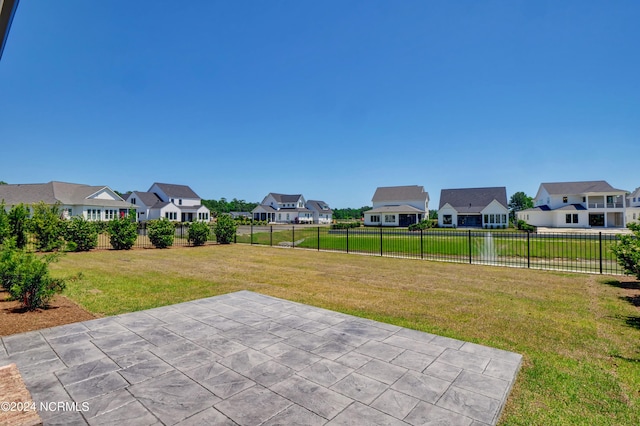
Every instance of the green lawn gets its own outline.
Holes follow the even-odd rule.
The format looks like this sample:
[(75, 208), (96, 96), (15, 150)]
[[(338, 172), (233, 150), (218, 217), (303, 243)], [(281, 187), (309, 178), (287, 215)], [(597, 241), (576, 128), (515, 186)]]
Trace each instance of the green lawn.
[(285, 245), (311, 249), (339, 251), (377, 255), (468, 262), (471, 255), (472, 263), (481, 263), (487, 260), (502, 264), (525, 267), (533, 261), (533, 266), (550, 269), (599, 272), (601, 258), (604, 273), (622, 273), (609, 248), (616, 240), (607, 234), (600, 242), (597, 237), (579, 234), (575, 236), (561, 235), (554, 236), (531, 234), (528, 239), (526, 233), (499, 230), (487, 231), (473, 231), (469, 237), (467, 231), (445, 230), (428, 230), (423, 233), (397, 229), (361, 228), (347, 230), (331, 230), (327, 228), (307, 228), (283, 229), (279, 227), (255, 227), (252, 235), (247, 232), (238, 235), (237, 242), (264, 245)]
[(528, 425), (636, 425), (640, 423), (640, 311), (636, 305), (640, 292), (640, 283), (629, 278), (423, 261), (374, 256), (352, 256), (337, 253), (243, 245), (135, 250), (126, 252), (102, 251), (68, 254), (52, 266), (53, 275), (70, 278), (66, 295), (94, 313), (111, 315), (175, 303), (244, 289), (402, 326), (487, 345), (523, 354), (523, 365), (502, 417), (501, 424)]

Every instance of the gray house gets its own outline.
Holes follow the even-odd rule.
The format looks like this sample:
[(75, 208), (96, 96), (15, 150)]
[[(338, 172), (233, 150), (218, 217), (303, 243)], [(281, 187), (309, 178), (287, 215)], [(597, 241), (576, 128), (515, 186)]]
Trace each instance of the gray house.
[(185, 185), (158, 183), (154, 183), (147, 192), (135, 191), (124, 195), (125, 199), (138, 207), (138, 221), (145, 221), (162, 218), (168, 219), (172, 221), (188, 222), (197, 221), (210, 221), (210, 211), (203, 205), (201, 199), (189, 186)]
[(429, 196), (423, 186), (415, 185), (410, 185), (406, 186), (378, 187), (376, 190), (372, 199), (373, 208), (364, 213), (364, 226), (376, 226), (405, 227), (418, 222), (428, 217), (428, 208)]
[(506, 187), (484, 187), (479, 188), (445, 189), (441, 190), (440, 201), (438, 213), (438, 227), (467, 227), (504, 228), (508, 227), (508, 207), (506, 191)]
[(86, 220), (97, 221), (109, 220), (126, 215), (131, 210), (135, 210), (136, 206), (123, 200), (117, 193), (106, 186), (96, 186), (52, 181), (44, 184), (14, 184), (0, 185), (0, 201), (4, 201), (5, 208), (8, 209), (15, 205), (22, 204), (30, 208), (34, 204), (41, 202), (51, 206), (60, 204), (62, 217), (67, 218), (74, 216), (83, 216)]

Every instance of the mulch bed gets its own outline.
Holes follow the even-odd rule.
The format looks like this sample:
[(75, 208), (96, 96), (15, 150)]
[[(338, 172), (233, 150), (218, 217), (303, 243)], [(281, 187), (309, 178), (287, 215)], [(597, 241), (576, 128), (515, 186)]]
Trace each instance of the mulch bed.
[(0, 336), (5, 336), (30, 331), (66, 324), (83, 321), (95, 318), (96, 316), (85, 310), (69, 299), (61, 295), (57, 295), (53, 297), (48, 308), (29, 311), (22, 309), (19, 302), (9, 300), (10, 296), (6, 290), (0, 288)]

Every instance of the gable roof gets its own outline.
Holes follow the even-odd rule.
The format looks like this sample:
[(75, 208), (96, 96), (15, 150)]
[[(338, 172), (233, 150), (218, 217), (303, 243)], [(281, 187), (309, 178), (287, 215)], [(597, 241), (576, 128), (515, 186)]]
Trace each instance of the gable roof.
[(137, 197), (144, 205), (149, 207), (153, 206), (159, 202), (162, 202), (161, 198), (156, 194), (151, 192), (139, 192), (135, 191), (132, 195), (137, 196)]
[(310, 208), (319, 212), (328, 213), (332, 213), (332, 209), (328, 206), (328, 204), (323, 201), (319, 200), (309, 200), (308, 199), (307, 204)]
[(468, 212), (480, 212), (494, 200), (495, 200), (506, 208), (508, 208), (506, 192), (506, 187), (485, 187), (481, 188), (441, 189), (439, 209), (448, 204), (459, 212), (463, 211)]
[(161, 189), (168, 197), (173, 198), (192, 198), (201, 199), (189, 186), (185, 185), (173, 184), (159, 183), (155, 182), (149, 190), (150, 192), (154, 185)]
[(543, 186), (550, 195), (568, 195), (573, 194), (594, 193), (616, 191), (627, 192), (623, 190), (614, 188), (610, 184), (603, 180), (598, 181), (590, 181), (568, 182), (563, 182), (541, 183), (541, 189)]
[[(130, 204), (125, 201), (106, 186), (94, 186), (53, 181), (52, 182), (41, 184), (16, 184), (0, 185), (0, 201), (4, 200), (6, 205), (14, 205), (22, 203), (29, 205), (42, 201), (47, 204), (55, 204), (57, 201), (64, 205), (80, 205), (124, 207), (130, 208)], [(93, 195), (100, 191), (106, 189), (113, 193), (117, 198), (114, 200), (99, 198), (89, 198)]]
[(286, 194), (272, 193), (268, 193), (279, 203), (294, 203), (298, 201), (302, 196), (301, 194)]
[(429, 197), (427, 192), (425, 192), (423, 186), (415, 185), (411, 185), (407, 186), (378, 187), (375, 192), (371, 202), (397, 201), (402, 200), (422, 200), (426, 201)]

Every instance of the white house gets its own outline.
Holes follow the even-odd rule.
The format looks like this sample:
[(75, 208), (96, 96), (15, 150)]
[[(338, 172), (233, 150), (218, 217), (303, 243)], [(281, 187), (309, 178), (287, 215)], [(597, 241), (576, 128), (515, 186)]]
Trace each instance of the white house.
[(640, 222), (640, 186), (634, 190), (635, 191), (628, 195), (627, 200), (625, 216), (625, 221), (627, 224), (631, 222)]
[(90, 221), (104, 221), (109, 220), (127, 215), (130, 210), (135, 210), (135, 206), (125, 200), (107, 186), (96, 186), (53, 181), (43, 184), (14, 184), (0, 185), (0, 202), (4, 201), (5, 209), (10, 209), (13, 205), (23, 204), (30, 209), (32, 205), (41, 202), (51, 206), (59, 204), (62, 218), (69, 218), (75, 216), (81, 216)]
[(307, 208), (312, 211), (313, 217), (313, 223), (318, 224), (330, 224), (332, 221), (332, 216), (333, 212), (331, 208), (324, 201), (318, 200), (308, 200), (306, 204)]
[(289, 194), (269, 193), (262, 201), (252, 212), (254, 220), (265, 221), (272, 223), (294, 223), (317, 224), (330, 223), (332, 219), (332, 211), (325, 202), (316, 200), (311, 200), (307, 202), (301, 194)]
[(534, 207), (517, 212), (517, 218), (535, 226), (561, 228), (622, 228), (626, 226), (626, 195), (627, 191), (614, 188), (605, 181), (583, 181), (581, 182), (570, 182), (542, 183), (534, 199)]
[(508, 207), (506, 191), (506, 187), (486, 187), (482, 188), (441, 189), (440, 201), (438, 213), (438, 227), (463, 227), (504, 228), (508, 227)]
[(372, 199), (373, 209), (364, 212), (364, 226), (376, 226), (405, 227), (418, 222), (428, 217), (428, 207), (429, 195), (425, 191), (423, 186), (413, 185), (407, 186), (379, 187), (376, 190)]
[(199, 221), (210, 221), (210, 211), (206, 207), (202, 205), (202, 200), (189, 186), (172, 184), (158, 183), (154, 183), (147, 192), (134, 191), (130, 193), (125, 194), (125, 199), (138, 207), (138, 212), (137, 217), (138, 221), (145, 221), (162, 218), (166, 218), (172, 221), (188, 222)]

